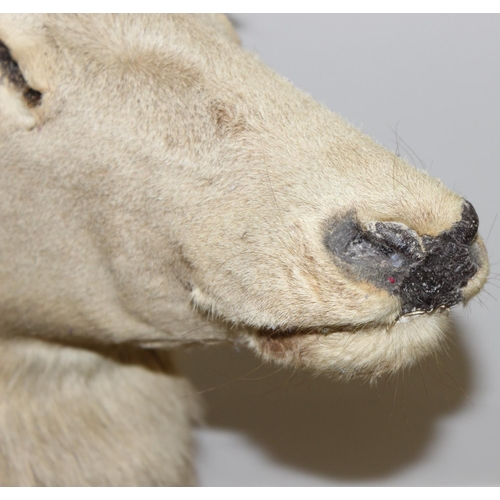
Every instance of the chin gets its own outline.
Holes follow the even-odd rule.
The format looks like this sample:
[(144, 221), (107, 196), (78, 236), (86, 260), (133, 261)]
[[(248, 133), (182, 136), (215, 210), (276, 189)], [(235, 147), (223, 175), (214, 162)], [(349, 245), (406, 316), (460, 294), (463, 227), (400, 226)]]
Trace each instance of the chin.
[(440, 308), (430, 313), (412, 313), (401, 316), (391, 324), (365, 327), (356, 330), (342, 331), (326, 326), (307, 329), (291, 328), (284, 330), (261, 329), (248, 331), (245, 336), (245, 343), (264, 359), (278, 364), (309, 369), (317, 373), (325, 373), (343, 379), (351, 379), (357, 377), (373, 380), (383, 375), (392, 374), (400, 370), (411, 366), (427, 356), (437, 353), (445, 347), (450, 323), (448, 308)]

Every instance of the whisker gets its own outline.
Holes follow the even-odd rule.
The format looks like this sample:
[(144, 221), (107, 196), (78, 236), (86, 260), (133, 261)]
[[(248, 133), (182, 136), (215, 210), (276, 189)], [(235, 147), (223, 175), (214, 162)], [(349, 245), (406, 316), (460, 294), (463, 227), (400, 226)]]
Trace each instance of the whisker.
[(407, 430), (409, 431), (411, 430), (408, 421), (408, 419), (406, 411), (405, 402), (405, 396), (404, 391), (405, 387), (404, 380), (405, 374), (405, 370), (402, 370), (402, 394), (403, 410), (404, 418)]
[(426, 398), (430, 397), (428, 395), (428, 393), (427, 386), (425, 380), (425, 378), (421, 361), (419, 361), (419, 365), (420, 371), (422, 378), (423, 385)]
[(397, 393), (399, 382), (399, 372), (397, 373), (396, 382), (395, 392), (394, 395), (393, 402), (389, 419), (389, 422), (393, 421), (392, 420), (393, 415), (395, 407)]
[(464, 389), (463, 388), (452, 376), (446, 369), (442, 364), (441, 367), (448, 376), (455, 384), (472, 406), (474, 407), (474, 405)]
[[(404, 141), (397, 131), (397, 125), (395, 130), (390, 127), (391, 129), (395, 134), (398, 139), (399, 140), (412, 152), (419, 161), (420, 164), (423, 169), (427, 171), (427, 167), (423, 161), (408, 144), (406, 141)], [(415, 164), (414, 160), (413, 163)]]
[(499, 212), (497, 212), (494, 218), (489, 231), (487, 237), (485, 241), (487, 243), (491, 234), (492, 230), (497, 219), (498, 213)]
[(382, 397), (389, 382), (390, 378), (390, 376), (386, 376), (385, 378), (385, 382), (383, 386), (382, 390), (378, 397), (373, 401), (374, 403), (379, 401)]

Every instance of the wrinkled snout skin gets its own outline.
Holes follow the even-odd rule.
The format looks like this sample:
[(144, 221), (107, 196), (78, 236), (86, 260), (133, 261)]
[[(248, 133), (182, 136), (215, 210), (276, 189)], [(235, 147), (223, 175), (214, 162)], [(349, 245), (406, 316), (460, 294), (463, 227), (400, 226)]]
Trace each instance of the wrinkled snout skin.
[[(28, 85), (43, 95), (38, 106), (28, 107), (20, 92), (4, 78), (1, 136), (1, 274), (2, 320), (5, 332), (29, 331), (29, 335), (66, 342), (127, 343), (152, 348), (238, 337), (269, 360), (352, 376), (359, 374), (374, 376), (400, 368), (437, 349), (444, 339), (449, 307), (458, 301), (466, 302), (480, 290), (489, 272), (483, 240), (473, 231), (461, 248), (473, 271), (452, 285), (457, 300), (418, 310), (406, 310), (400, 294), (381, 283), (376, 261), (372, 264), (373, 280), (328, 246), (336, 222), (349, 218), (363, 232), (382, 222), (409, 230), (425, 254), (424, 238), (438, 238), (461, 222), (465, 200), (435, 179), (405, 162), (297, 89), (241, 47), (227, 20), (218, 16), (112, 17), (49, 16), (40, 18), (8, 17), (1, 22), (0, 37), (19, 64)], [(408, 261), (397, 269), (407, 276)]]

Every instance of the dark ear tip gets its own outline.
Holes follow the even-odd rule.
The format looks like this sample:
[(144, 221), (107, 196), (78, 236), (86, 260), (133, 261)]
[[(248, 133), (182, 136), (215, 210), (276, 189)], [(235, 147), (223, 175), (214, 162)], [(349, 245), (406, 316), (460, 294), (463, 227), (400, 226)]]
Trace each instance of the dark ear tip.
[(31, 107), (35, 107), (41, 104), (42, 97), (42, 93), (33, 89), (29, 87), (23, 92), (23, 96), (26, 101), (28, 106)]
[(42, 93), (30, 87), (27, 83), (17, 63), (12, 56), (8, 47), (0, 39), (0, 77), (5, 78), (19, 91), (20, 91), (28, 107), (32, 108), (41, 104), (42, 97)]

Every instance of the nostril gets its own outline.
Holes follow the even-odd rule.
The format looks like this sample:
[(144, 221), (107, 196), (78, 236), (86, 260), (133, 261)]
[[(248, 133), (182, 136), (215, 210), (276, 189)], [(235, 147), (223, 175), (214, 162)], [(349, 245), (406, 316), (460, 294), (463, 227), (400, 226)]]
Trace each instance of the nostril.
[(382, 248), (387, 248), (387, 251), (391, 253), (391, 258), (396, 262), (403, 262), (403, 257), (413, 260), (420, 260), (423, 256), (423, 252), (420, 239), (417, 233), (401, 223), (389, 222), (372, 222), (367, 224), (365, 234), (367, 239)]

